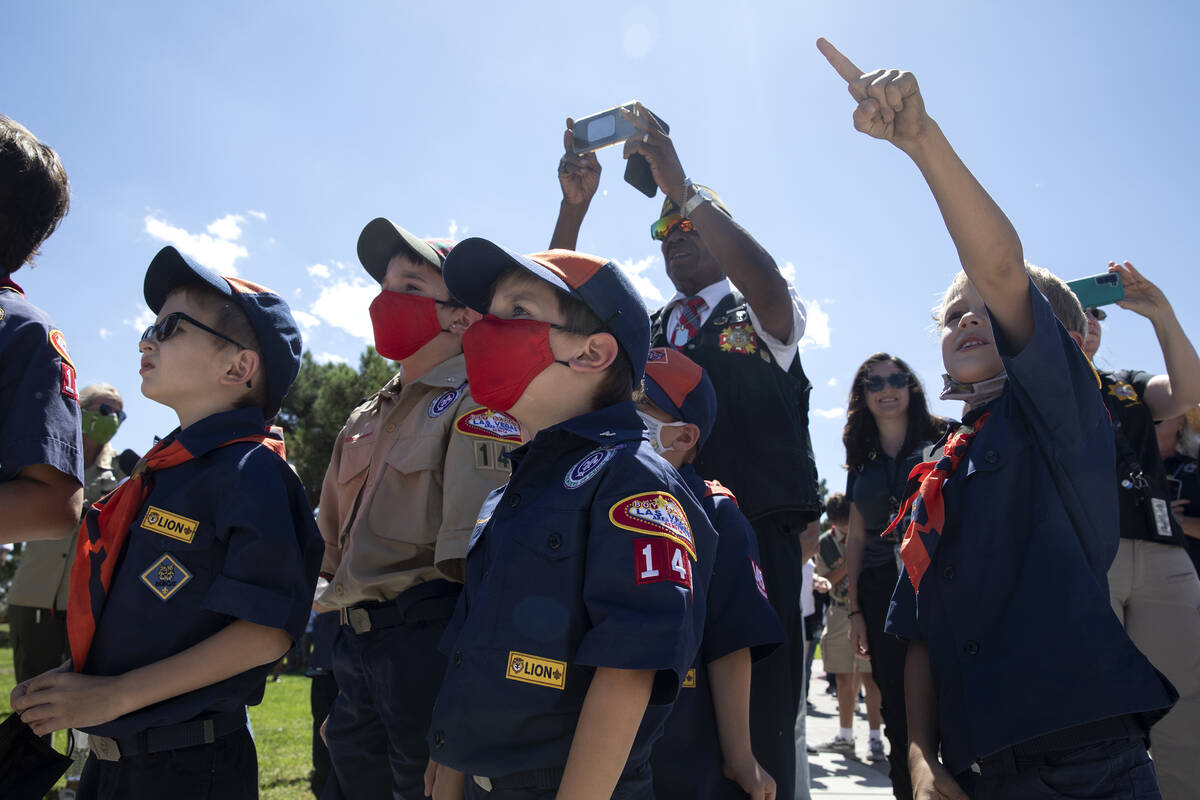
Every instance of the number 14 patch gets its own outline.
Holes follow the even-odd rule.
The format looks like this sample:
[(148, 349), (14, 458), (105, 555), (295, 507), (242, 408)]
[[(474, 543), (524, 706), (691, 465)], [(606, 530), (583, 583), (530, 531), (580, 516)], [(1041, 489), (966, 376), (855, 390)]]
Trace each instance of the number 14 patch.
[(639, 538), (634, 541), (635, 559), (635, 580), (638, 585), (669, 581), (684, 587), (691, 593), (693, 587), (691, 561), (683, 546), (672, 541), (657, 538)]

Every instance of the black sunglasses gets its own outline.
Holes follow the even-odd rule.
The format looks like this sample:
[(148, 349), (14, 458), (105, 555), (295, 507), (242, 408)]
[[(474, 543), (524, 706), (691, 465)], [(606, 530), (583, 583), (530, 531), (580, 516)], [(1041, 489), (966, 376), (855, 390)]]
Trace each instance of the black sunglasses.
[(866, 391), (872, 393), (883, 391), (886, 385), (896, 389), (902, 389), (911, 386), (911, 376), (903, 372), (895, 372), (885, 378), (875, 375), (867, 376), (863, 381)]
[(181, 320), (187, 322), (193, 326), (236, 346), (240, 349), (252, 349), (221, 333), (181, 312), (174, 312), (169, 314), (161, 321), (151, 325), (143, 332), (140, 342), (151, 338), (160, 343), (166, 341), (178, 331), (178, 325)]
[(105, 403), (101, 403), (97, 409), (98, 413), (104, 416), (115, 415), (117, 418), (119, 423), (123, 423), (126, 419), (126, 415), (124, 411), (113, 407)]

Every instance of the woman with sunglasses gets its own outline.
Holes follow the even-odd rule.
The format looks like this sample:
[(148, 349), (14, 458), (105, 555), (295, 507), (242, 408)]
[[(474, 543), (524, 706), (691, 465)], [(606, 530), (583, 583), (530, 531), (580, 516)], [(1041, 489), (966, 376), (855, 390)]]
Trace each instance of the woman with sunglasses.
[(886, 353), (875, 353), (858, 368), (851, 387), (843, 439), (846, 450), (848, 477), (845, 495), (851, 506), (845, 557), (849, 582), (850, 639), (859, 652), (871, 658), (872, 675), (881, 692), (885, 732), (890, 744), (891, 780), (895, 797), (910, 800), (912, 792), (907, 765), (907, 730), (903, 680), (906, 646), (897, 638), (885, 635), (883, 630), (890, 599), (899, 575), (896, 556), (898, 542), (880, 538), (903, 501), (908, 474), (922, 459), (922, 450), (941, 436), (943, 422), (930, 414), (922, 386), (904, 361)]

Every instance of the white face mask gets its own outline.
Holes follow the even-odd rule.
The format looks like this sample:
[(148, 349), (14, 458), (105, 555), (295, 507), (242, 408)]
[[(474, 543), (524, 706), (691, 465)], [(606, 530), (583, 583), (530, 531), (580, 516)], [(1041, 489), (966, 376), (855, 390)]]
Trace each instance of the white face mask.
[(662, 428), (669, 427), (681, 427), (689, 424), (685, 422), (663, 422), (639, 410), (636, 412), (643, 421), (647, 428), (647, 438), (655, 452), (661, 455), (669, 449), (662, 446), (661, 435)]

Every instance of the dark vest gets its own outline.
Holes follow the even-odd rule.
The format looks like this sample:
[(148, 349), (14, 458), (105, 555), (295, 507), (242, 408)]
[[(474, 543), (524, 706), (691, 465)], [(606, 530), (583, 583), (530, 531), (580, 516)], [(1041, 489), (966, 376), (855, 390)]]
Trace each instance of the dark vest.
[[(744, 297), (732, 292), (719, 303), (697, 335), (681, 348), (684, 353), (706, 369), (716, 391), (719, 412), (713, 429), (694, 466), (705, 479), (716, 479), (733, 491), (743, 512), (751, 520), (778, 513), (794, 514), (796, 525), (818, 518), (821, 510), (816, 468), (808, 428), (810, 384), (797, 357), (786, 372), (778, 366), (768, 347), (757, 338)], [(660, 308), (651, 317), (651, 346), (670, 346), (666, 336), (666, 316)]]

